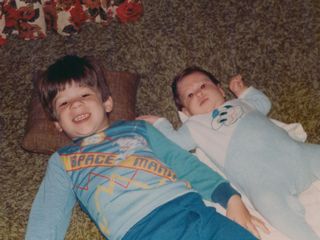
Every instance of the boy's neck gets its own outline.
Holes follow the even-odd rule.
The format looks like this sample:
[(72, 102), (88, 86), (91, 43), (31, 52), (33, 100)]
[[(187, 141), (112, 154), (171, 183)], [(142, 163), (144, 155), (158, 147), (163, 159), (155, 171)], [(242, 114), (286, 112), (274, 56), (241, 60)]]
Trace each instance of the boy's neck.
[(100, 142), (104, 141), (107, 137), (107, 135), (106, 131), (109, 127), (109, 125), (107, 125), (107, 126), (100, 130), (96, 132), (86, 136), (77, 137), (72, 139), (73, 142), (82, 146), (83, 146), (100, 143)]

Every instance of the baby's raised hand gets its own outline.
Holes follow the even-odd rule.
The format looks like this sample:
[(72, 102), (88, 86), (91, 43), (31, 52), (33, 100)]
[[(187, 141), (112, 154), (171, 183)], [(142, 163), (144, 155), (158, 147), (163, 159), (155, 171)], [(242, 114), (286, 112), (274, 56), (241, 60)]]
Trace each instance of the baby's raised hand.
[(241, 75), (239, 73), (238, 75), (234, 76), (230, 79), (229, 86), (230, 91), (237, 97), (239, 97), (247, 88), (247, 87), (244, 82)]
[(159, 116), (151, 115), (142, 115), (138, 117), (137, 116), (136, 120), (143, 120), (151, 124), (153, 124), (160, 118)]

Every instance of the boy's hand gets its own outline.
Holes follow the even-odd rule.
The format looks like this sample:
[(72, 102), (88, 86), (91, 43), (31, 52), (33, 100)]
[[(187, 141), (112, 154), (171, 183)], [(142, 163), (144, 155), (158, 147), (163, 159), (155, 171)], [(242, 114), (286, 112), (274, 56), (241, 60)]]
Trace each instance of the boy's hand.
[(228, 218), (236, 222), (249, 231), (258, 238), (260, 239), (260, 237), (259, 232), (257, 228), (259, 228), (266, 233), (269, 234), (270, 232), (263, 221), (256, 217), (251, 215), (241, 199), (242, 198), (238, 195), (233, 195), (229, 200), (228, 202), (226, 214)]
[(160, 118), (159, 116), (151, 115), (142, 115), (138, 117), (137, 116), (136, 120), (143, 120), (151, 124), (153, 124)]
[(241, 75), (236, 75), (230, 79), (229, 88), (232, 93), (237, 97), (238, 97), (248, 88), (245, 84), (243, 80)]

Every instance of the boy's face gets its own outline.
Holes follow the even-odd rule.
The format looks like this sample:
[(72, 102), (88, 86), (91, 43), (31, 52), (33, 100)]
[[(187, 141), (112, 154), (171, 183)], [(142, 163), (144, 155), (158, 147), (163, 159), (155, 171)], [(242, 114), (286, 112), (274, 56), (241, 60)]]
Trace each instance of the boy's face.
[(59, 131), (63, 131), (71, 138), (87, 136), (104, 129), (110, 124), (106, 113), (111, 112), (113, 105), (112, 99), (110, 96), (104, 103), (102, 100), (101, 95), (98, 90), (87, 86), (79, 86), (79, 84), (73, 82), (70, 84), (66, 85), (65, 89), (58, 92), (53, 102), (53, 104), (57, 120), (55, 124)]
[(182, 111), (188, 116), (208, 113), (221, 105), (225, 102), (225, 94), (221, 87), (216, 85), (210, 80), (208, 76), (200, 72), (195, 72), (186, 76), (178, 82), (177, 89), (183, 106)]

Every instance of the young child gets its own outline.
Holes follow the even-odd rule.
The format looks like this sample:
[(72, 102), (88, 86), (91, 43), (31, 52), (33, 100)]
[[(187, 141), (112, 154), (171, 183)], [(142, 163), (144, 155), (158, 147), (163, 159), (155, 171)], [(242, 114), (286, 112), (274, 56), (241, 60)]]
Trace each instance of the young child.
[[(201, 197), (215, 201), (228, 208), (230, 216), (249, 215), (238, 194), (222, 177), (207, 167), (186, 151), (173, 144), (153, 127), (143, 121), (119, 121), (109, 126), (108, 113), (112, 112), (113, 102), (101, 71), (87, 57), (65, 56), (50, 66), (38, 84), (41, 102), (59, 131), (63, 131), (73, 140), (73, 144), (62, 148), (52, 155), (49, 161), (47, 171), (34, 201), (27, 226), (26, 239), (64, 239), (71, 218), (73, 206), (77, 201), (107, 239), (237, 239), (249, 240), (256, 239), (252, 234), (233, 221), (217, 213), (214, 208), (209, 208), (204, 205)], [(201, 195), (191, 188), (187, 180)], [(249, 230), (252, 226), (246, 226)]]
[(320, 175), (320, 145), (302, 143), (294, 140), (281, 128), (277, 126), (266, 116), (270, 109), (271, 105), (269, 100), (263, 93), (252, 87), (246, 87), (240, 75), (233, 77), (230, 82), (229, 87), (237, 98), (229, 101), (225, 101), (225, 94), (218, 81), (212, 74), (199, 67), (188, 67), (174, 78), (172, 85), (174, 100), (178, 110), (183, 112), (188, 118), (178, 130), (174, 130), (168, 120), (154, 116), (143, 116), (139, 118), (154, 124), (164, 134), (183, 148), (189, 150), (199, 147), (221, 171), (225, 174), (227, 178), (247, 196), (255, 208), (273, 225), (293, 240), (316, 240), (320, 239), (306, 222), (304, 216), (304, 209), (298, 199), (298, 195), (312, 184)]

